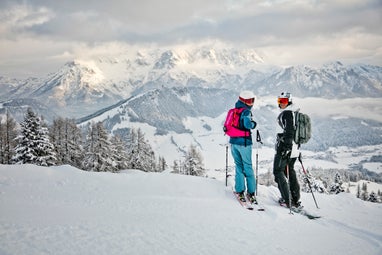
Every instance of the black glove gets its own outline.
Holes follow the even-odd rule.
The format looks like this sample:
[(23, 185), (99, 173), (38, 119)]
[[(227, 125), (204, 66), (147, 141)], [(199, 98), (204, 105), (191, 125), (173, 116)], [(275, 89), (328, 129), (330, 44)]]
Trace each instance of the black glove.
[(291, 154), (291, 150), (285, 150), (281, 152), (281, 157), (285, 159), (290, 158)]
[(282, 149), (281, 154), (282, 158), (290, 158), (292, 149), (292, 145), (289, 145), (285, 144), (283, 150)]

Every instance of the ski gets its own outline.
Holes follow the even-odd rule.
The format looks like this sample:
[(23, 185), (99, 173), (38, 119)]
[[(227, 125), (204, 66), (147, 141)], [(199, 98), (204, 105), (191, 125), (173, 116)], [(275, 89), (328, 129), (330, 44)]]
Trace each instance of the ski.
[(303, 208), (300, 208), (292, 207), (292, 211), (296, 213), (298, 213), (305, 216), (309, 219), (317, 219), (321, 218), (321, 216), (315, 215), (312, 214), (307, 211)]
[(265, 211), (265, 208), (258, 203), (257, 199), (254, 200), (256, 201), (252, 202), (254, 203), (250, 202), (250, 198), (246, 195), (246, 199), (251, 206), (258, 211)]
[(254, 210), (254, 208), (249, 202), (248, 203), (246, 199), (245, 202), (240, 200), (239, 193), (238, 193), (234, 191), (233, 193), (235, 197), (242, 207), (247, 209), (250, 210)]
[(265, 208), (261, 205), (257, 203), (259, 202), (253, 203), (249, 202), (247, 198), (245, 202), (241, 201), (239, 197), (239, 194), (235, 192), (233, 192), (235, 196), (238, 201), (242, 206), (243, 207), (249, 210), (260, 211), (265, 211)]
[(257, 203), (252, 203), (246, 202), (254, 209), (252, 210), (259, 211), (265, 211), (265, 208), (261, 205), (260, 205)]
[(285, 203), (279, 203), (277, 200), (277, 202), (280, 206), (285, 208), (289, 210), (294, 213), (298, 213), (299, 214), (307, 217), (307, 218), (312, 220), (321, 218), (321, 216), (315, 215), (311, 213), (310, 213), (302, 207), (293, 207), (293, 205), (290, 209)]
[(261, 205), (257, 203), (258, 204), (254, 204), (254, 209), (255, 207), (257, 211), (265, 211), (265, 208)]

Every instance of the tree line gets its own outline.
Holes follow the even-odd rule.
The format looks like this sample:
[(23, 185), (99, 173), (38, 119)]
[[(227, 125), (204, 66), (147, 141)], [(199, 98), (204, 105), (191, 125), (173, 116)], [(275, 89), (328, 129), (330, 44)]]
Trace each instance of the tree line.
[[(149, 143), (141, 129), (129, 129), (127, 136), (123, 139), (118, 135), (112, 135), (108, 133), (102, 122), (92, 122), (82, 129), (76, 124), (74, 119), (60, 118), (54, 119), (50, 126), (29, 107), (23, 121), (18, 124), (11, 116), (8, 111), (3, 119), (0, 119), (0, 164), (33, 164), (42, 166), (63, 165), (67, 164), (86, 171), (106, 172), (117, 172), (124, 169), (138, 169), (150, 172), (159, 172), (163, 171), (168, 167), (164, 158), (160, 156), (156, 157), (155, 153)], [(194, 159), (194, 155), (201, 156), (195, 152), (196, 148), (192, 145), (185, 156), (185, 161), (183, 165), (189, 168), (185, 173), (193, 175), (203, 175), (204, 171), (201, 158)]]
[[(360, 172), (356, 171), (349, 171), (338, 169), (327, 169), (318, 168), (310, 170), (312, 171), (307, 170), (307, 175), (301, 172), (297, 172), (297, 176), (300, 184), (301, 191), (309, 193), (312, 191), (315, 192), (327, 194), (339, 194), (343, 192), (350, 193), (350, 182), (357, 182), (365, 178)], [(358, 184), (357, 189), (356, 197), (361, 199), (367, 201), (378, 203), (382, 203), (382, 193), (379, 189), (378, 192), (368, 192), (367, 183), (364, 182), (362, 185)], [(259, 183), (267, 186), (276, 185), (271, 169), (269, 169), (267, 173), (260, 174)]]

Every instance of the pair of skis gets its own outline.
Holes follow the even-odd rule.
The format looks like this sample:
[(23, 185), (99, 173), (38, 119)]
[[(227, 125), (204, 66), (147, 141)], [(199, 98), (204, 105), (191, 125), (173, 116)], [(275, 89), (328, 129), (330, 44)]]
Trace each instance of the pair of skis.
[[(302, 207), (293, 207), (289, 208), (286, 204), (280, 204), (277, 200), (277, 204), (289, 210), (292, 215), (295, 213), (306, 217), (309, 219), (313, 220), (321, 218), (321, 216), (316, 215), (309, 212)], [(257, 203), (252, 203), (245, 198), (245, 201), (242, 201), (239, 196), (239, 193), (233, 192), (233, 193), (235, 197), (243, 208), (253, 211), (253, 210), (260, 211), (265, 211), (265, 208)]]
[(294, 215), (292, 214), (296, 213), (302, 215), (312, 220), (321, 218), (321, 216), (316, 215), (309, 212), (301, 206), (302, 207), (295, 207), (293, 206), (289, 208), (287, 205), (288, 204), (281, 203), (281, 204), (277, 201), (278, 204), (283, 207), (289, 210), (290, 210), (290, 214)]
[(243, 208), (245, 208), (249, 210), (265, 211), (264, 207), (263, 207), (257, 203), (259, 202), (253, 203), (252, 203), (245, 197), (245, 201), (242, 201), (239, 196), (239, 193), (233, 192), (233, 193), (235, 197)]

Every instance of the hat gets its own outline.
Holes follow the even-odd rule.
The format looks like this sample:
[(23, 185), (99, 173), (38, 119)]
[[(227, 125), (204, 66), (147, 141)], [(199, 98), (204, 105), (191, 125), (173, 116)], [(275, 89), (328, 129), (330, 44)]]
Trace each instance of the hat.
[(255, 96), (253, 92), (249, 91), (242, 91), (239, 96), (239, 100), (246, 104), (247, 105), (251, 106), (253, 105), (255, 100)]

